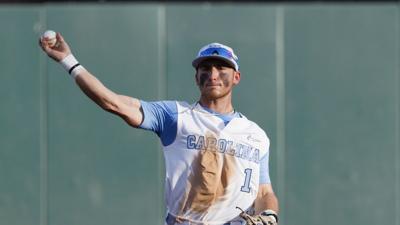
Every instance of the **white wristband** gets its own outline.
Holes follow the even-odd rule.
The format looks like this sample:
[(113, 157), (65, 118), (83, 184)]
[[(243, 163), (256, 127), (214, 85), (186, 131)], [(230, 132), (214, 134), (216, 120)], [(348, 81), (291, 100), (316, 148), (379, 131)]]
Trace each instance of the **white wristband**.
[(78, 75), (80, 71), (84, 70), (84, 67), (80, 65), (78, 61), (76, 59), (72, 54), (70, 54), (63, 59), (60, 62), (64, 69), (75, 79), (77, 75)]

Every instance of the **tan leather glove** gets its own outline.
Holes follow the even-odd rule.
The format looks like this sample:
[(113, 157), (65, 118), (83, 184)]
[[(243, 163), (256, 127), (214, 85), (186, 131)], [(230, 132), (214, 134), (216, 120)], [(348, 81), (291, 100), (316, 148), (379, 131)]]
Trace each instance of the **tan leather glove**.
[(242, 218), (246, 221), (246, 225), (277, 225), (278, 223), (278, 218), (277, 213), (272, 210), (266, 210), (259, 214), (260, 215), (252, 216), (248, 214), (242, 210), (242, 212), (239, 216)]
[(277, 225), (278, 223), (278, 217), (277, 213), (272, 210), (266, 210), (262, 212), (257, 216), (260, 219), (264, 225)]

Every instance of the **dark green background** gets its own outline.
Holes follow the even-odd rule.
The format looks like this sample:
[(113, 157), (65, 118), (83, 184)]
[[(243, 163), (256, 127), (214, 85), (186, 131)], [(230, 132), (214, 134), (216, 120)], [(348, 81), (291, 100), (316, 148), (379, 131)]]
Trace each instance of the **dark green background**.
[(82, 94), (66, 72), (42, 53), (37, 44), (40, 33), (49, 28), (62, 33), (80, 62), (115, 92), (148, 100), (175, 99), (193, 102), (198, 98), (191, 62), (200, 47), (211, 42), (221, 42), (233, 47), (240, 58), (242, 80), (234, 94), (235, 107), (266, 130), (271, 140), (270, 172), (275, 190), (280, 200), (282, 225), (325, 225), (348, 224), (354, 225), (375, 224), (400, 225), (399, 72), (399, 25), (400, 17), (399, 5), (395, 3), (375, 4), (305, 4), (301, 5), (241, 4), (80, 4), (17, 5), (0, 5), (0, 224), (15, 225), (25, 224), (40, 225), (54, 225), (163, 224), (163, 158), (157, 135), (129, 127), (120, 119), (101, 110)]

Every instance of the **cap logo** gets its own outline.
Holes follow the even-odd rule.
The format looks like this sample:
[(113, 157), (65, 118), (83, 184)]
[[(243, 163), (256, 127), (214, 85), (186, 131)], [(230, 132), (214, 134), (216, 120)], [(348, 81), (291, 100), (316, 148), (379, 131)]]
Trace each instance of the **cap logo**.
[(215, 49), (212, 53), (212, 55), (219, 55), (219, 52), (216, 50)]

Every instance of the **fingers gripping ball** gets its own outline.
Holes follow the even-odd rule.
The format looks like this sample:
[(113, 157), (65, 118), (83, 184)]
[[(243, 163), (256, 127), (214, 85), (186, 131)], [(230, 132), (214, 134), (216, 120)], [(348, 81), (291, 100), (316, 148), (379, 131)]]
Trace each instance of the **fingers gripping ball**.
[(41, 37), (42, 42), (45, 41), (48, 45), (50, 47), (54, 47), (56, 45), (57, 41), (56, 36), (56, 32), (55, 32), (51, 30), (47, 30), (46, 33), (45, 31)]

